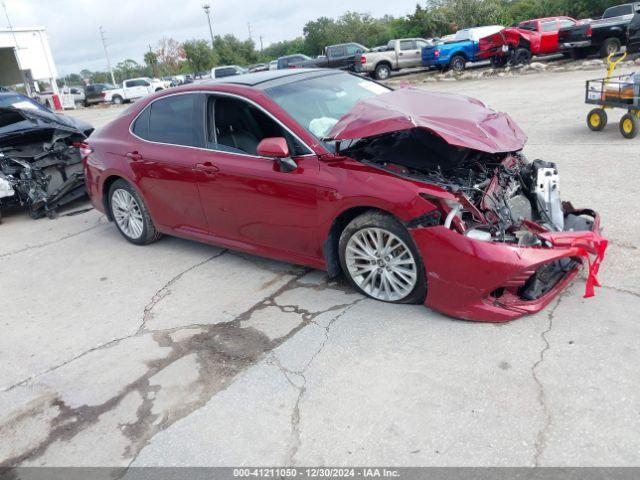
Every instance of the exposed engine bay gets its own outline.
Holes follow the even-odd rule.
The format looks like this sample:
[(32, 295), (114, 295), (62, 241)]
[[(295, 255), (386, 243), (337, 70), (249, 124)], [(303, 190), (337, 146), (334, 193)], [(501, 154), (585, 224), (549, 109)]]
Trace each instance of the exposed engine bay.
[[(574, 210), (570, 203), (562, 203), (560, 196), (559, 174), (554, 163), (537, 160), (530, 162), (520, 153), (490, 154), (466, 148), (451, 146), (439, 137), (425, 130), (417, 128), (359, 140), (343, 149), (343, 153), (361, 162), (400, 176), (439, 187), (454, 196), (455, 200), (432, 197), (427, 199), (440, 207), (435, 216), (427, 216), (430, 222), (421, 226), (443, 225), (475, 240), (519, 245), (523, 247), (552, 246), (539, 234), (549, 232), (591, 231), (596, 213)], [(582, 262), (577, 258), (565, 258), (545, 265), (534, 271), (512, 293), (527, 301), (535, 300), (546, 294), (569, 272), (577, 268)], [(500, 288), (491, 294), (497, 299), (504, 294), (505, 288)]]
[(84, 133), (52, 122), (44, 122), (24, 116), (22, 112), (3, 110), (1, 118), (1, 127), (24, 124), (24, 128), (15, 129), (0, 137), (0, 208), (10, 206), (25, 206), (33, 219), (44, 216), (54, 217), (57, 208), (85, 194), (84, 177), (80, 148), (86, 137)]
[(555, 163), (536, 160), (529, 162), (521, 153), (491, 154), (460, 147), (451, 146), (439, 137), (425, 130), (418, 128), (360, 140), (344, 149), (344, 153), (355, 159), (400, 176), (438, 186), (455, 196), (458, 201), (444, 201), (445, 207), (444, 225), (477, 240), (517, 243), (521, 245), (534, 246), (540, 241), (532, 232), (532, 223), (548, 231), (591, 230), (591, 218), (574, 215), (563, 204), (560, 197), (558, 172)]

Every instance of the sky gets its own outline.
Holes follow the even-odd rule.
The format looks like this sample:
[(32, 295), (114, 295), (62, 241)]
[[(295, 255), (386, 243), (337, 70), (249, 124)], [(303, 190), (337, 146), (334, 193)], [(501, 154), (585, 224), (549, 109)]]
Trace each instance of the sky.
[[(195, 38), (210, 39), (206, 16), (202, 8), (203, 3), (210, 3), (214, 35), (232, 34), (242, 39), (249, 38), (248, 23), (251, 24), (252, 36), (259, 49), (258, 37), (262, 35), (264, 45), (301, 36), (303, 27), (307, 21), (323, 16), (336, 17), (348, 11), (367, 13), (377, 17), (387, 14), (398, 16), (409, 14), (415, 9), (416, 0), (234, 0), (120, 0), (4, 0), (13, 27), (45, 26), (60, 77), (83, 69), (106, 70), (106, 61), (100, 38), (99, 27), (103, 27), (112, 64), (130, 58), (142, 63), (144, 53), (164, 36), (183, 41)], [(0, 28), (8, 25), (4, 12), (0, 10)]]

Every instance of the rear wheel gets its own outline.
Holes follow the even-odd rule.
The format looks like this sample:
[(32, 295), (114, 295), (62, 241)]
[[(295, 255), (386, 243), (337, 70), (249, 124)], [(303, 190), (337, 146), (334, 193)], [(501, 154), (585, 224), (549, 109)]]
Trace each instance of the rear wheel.
[(410, 235), (404, 226), (392, 216), (381, 212), (372, 211), (363, 214), (351, 221), (343, 231), (339, 241), (339, 252), (342, 269), (351, 284), (364, 295), (382, 301), (393, 303), (423, 303), (426, 293), (426, 279), (421, 257)]
[(632, 113), (627, 113), (621, 118), (619, 126), (621, 133), (625, 138), (630, 139), (634, 138), (638, 135), (640, 128), (640, 122), (636, 114)]
[(162, 235), (155, 227), (148, 209), (143, 200), (135, 189), (127, 182), (123, 180), (118, 180), (110, 187), (108, 196), (110, 212), (119, 231), (129, 242), (139, 245), (145, 245), (153, 242), (159, 239)]
[(607, 126), (608, 118), (605, 110), (601, 108), (597, 108), (590, 111), (587, 117), (587, 124), (589, 128), (593, 131), (601, 131)]
[(621, 41), (616, 38), (609, 38), (604, 41), (601, 47), (600, 52), (599, 51), (601, 57), (607, 57), (612, 54), (614, 54), (620, 50), (621, 46)]
[(380, 64), (376, 66), (375, 70), (374, 75), (377, 80), (384, 80), (388, 79), (391, 73), (391, 68), (386, 64)]
[(456, 55), (451, 59), (450, 64), (450, 68), (455, 72), (460, 72), (464, 70), (465, 70), (466, 64), (466, 58), (461, 55)]
[(116, 96), (113, 97), (112, 102), (117, 105), (123, 104), (124, 100), (121, 96), (116, 95)]

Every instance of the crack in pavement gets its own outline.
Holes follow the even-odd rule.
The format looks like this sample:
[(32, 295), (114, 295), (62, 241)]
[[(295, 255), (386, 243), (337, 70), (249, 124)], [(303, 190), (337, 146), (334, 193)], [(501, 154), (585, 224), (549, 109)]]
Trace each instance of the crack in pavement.
[(103, 224), (102, 222), (105, 218), (104, 216), (100, 216), (95, 224), (83, 230), (49, 241), (38, 244), (32, 245), (16, 250), (0, 254), (0, 259), (5, 258), (21, 253), (31, 250), (36, 249), (43, 248), (63, 241), (83, 234), (95, 229)]
[[(291, 338), (320, 315), (342, 308), (348, 308), (364, 298), (360, 297), (350, 304), (331, 307), (317, 312), (308, 311), (297, 305), (290, 305), (302, 316), (299, 325), (281, 337), (271, 340), (262, 332), (250, 326), (242, 327), (242, 322), (251, 318), (252, 314), (259, 310), (278, 305), (277, 298), (289, 290), (308, 287), (298, 281), (311, 270), (306, 269), (293, 276), (287, 283), (226, 323), (196, 324), (161, 330), (149, 330), (140, 327), (134, 334), (116, 339), (86, 351), (38, 375), (58, 369), (98, 349), (107, 349), (128, 338), (150, 334), (160, 347), (170, 347), (170, 352), (161, 358), (146, 363), (147, 369), (144, 374), (126, 385), (118, 387), (119, 391), (100, 405), (83, 405), (73, 409), (55, 394), (49, 402), (19, 413), (21, 418), (36, 418), (41, 410), (55, 408), (58, 413), (49, 423), (46, 437), (23, 451), (13, 452), (13, 457), (0, 459), (0, 469), (11, 469), (27, 461), (31, 461), (45, 454), (54, 443), (70, 441), (76, 436), (101, 420), (101, 416), (115, 409), (130, 394), (140, 395), (143, 404), (136, 411), (137, 422), (121, 425), (122, 432), (130, 442), (125, 452), (119, 453), (129, 465), (133, 464), (140, 452), (157, 433), (202, 407), (215, 395), (229, 386), (238, 374), (259, 361), (263, 356)], [(169, 392), (163, 403), (154, 403), (165, 387), (152, 377), (185, 357), (192, 356), (198, 367), (196, 380), (187, 380), (188, 385), (179, 386), (185, 396), (172, 397)], [(195, 268), (214, 259), (212, 257), (190, 267), (174, 277), (155, 293), (142, 315), (149, 315), (154, 306), (166, 296), (169, 288)], [(198, 327), (202, 330), (180, 340), (173, 340), (171, 333)], [(329, 328), (344, 312), (331, 319), (325, 330), (325, 338), (321, 347), (310, 359), (309, 364), (324, 347), (328, 337)], [(37, 386), (36, 376), (32, 376), (9, 388), (33, 382)], [(178, 376), (170, 380), (179, 384), (183, 379)], [(122, 466), (124, 476), (128, 467)], [(225, 252), (220, 252), (213, 257), (218, 257)]]
[(550, 344), (547, 335), (551, 333), (555, 313), (561, 303), (564, 292), (559, 295), (557, 302), (548, 314), (548, 323), (547, 327), (540, 335), (544, 345), (539, 354), (539, 358), (534, 364), (531, 369), (532, 376), (537, 386), (538, 392), (538, 401), (542, 409), (544, 419), (542, 428), (538, 431), (534, 445), (535, 449), (534, 456), (534, 467), (540, 467), (540, 459), (546, 447), (546, 436), (552, 420), (549, 405), (548, 407), (546, 392), (542, 381), (538, 375), (537, 371), (544, 361), (546, 354), (550, 349)]
[(156, 292), (152, 297), (149, 303), (144, 307), (142, 322), (135, 335), (138, 335), (144, 332), (146, 328), (147, 321), (152, 318), (152, 311), (158, 303), (162, 301), (167, 296), (171, 294), (171, 290), (170, 287), (182, 278), (186, 274), (199, 267), (211, 261), (220, 257), (228, 252), (228, 248), (223, 250), (192, 266), (184, 270), (173, 277), (158, 290)]
[[(145, 326), (151, 311), (155, 305), (170, 293), (170, 291), (161, 294), (177, 281), (185, 274), (223, 255), (228, 250), (224, 250), (198, 263), (193, 265), (179, 273), (170, 280), (154, 294), (150, 303), (148, 303), (143, 312), (143, 317), (141, 325), (135, 333), (116, 338), (109, 341), (86, 350), (61, 363), (37, 373), (31, 375), (18, 382), (0, 390), (1, 393), (10, 391), (17, 387), (24, 385), (30, 381), (59, 369), (95, 351), (109, 348), (124, 340), (138, 336), (145, 333)], [(178, 327), (181, 329), (186, 327)]]
[[(296, 455), (301, 445), (300, 430), (300, 405), (307, 390), (307, 380), (305, 373), (318, 356), (324, 349), (329, 339), (329, 334), (332, 326), (358, 303), (364, 300), (364, 298), (360, 298), (351, 303), (346, 305), (341, 312), (332, 318), (326, 326), (322, 326), (312, 320), (311, 323), (324, 330), (324, 339), (320, 346), (309, 359), (301, 370), (295, 371), (289, 369), (282, 365), (278, 357), (273, 353), (266, 362), (279, 369), (289, 383), (299, 392), (291, 414), (291, 438), (287, 456), (284, 462), (285, 465), (294, 465)], [(301, 378), (301, 384), (299, 385), (290, 378), (292, 376)]]
[(603, 286), (600, 287), (606, 290), (611, 290), (620, 293), (628, 294), (640, 298), (640, 293), (625, 289), (617, 287), (603, 285)]

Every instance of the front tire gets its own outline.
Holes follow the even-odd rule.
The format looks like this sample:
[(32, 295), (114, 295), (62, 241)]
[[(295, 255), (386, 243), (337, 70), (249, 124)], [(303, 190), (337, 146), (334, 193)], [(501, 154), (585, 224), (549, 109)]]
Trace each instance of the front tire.
[(638, 134), (640, 129), (640, 122), (638, 118), (635, 113), (627, 113), (621, 118), (619, 126), (621, 134), (627, 139), (631, 139), (636, 138)]
[(389, 214), (375, 211), (370, 211), (357, 217), (348, 224), (342, 233), (339, 242), (339, 255), (343, 272), (353, 287), (364, 295), (374, 299), (390, 303), (423, 303), (426, 295), (426, 278), (421, 257), (408, 231), (399, 221)]
[(136, 190), (127, 182), (123, 180), (118, 180), (111, 185), (108, 195), (110, 213), (118, 229), (125, 239), (134, 244), (139, 245), (146, 245), (157, 241), (162, 235), (155, 227), (147, 206)]
[(518, 48), (514, 53), (513, 57), (512, 62), (514, 66), (520, 66), (529, 64), (531, 62), (532, 56), (531, 52), (525, 48)]

